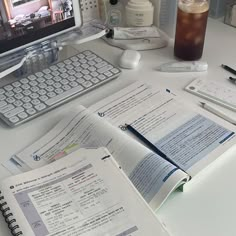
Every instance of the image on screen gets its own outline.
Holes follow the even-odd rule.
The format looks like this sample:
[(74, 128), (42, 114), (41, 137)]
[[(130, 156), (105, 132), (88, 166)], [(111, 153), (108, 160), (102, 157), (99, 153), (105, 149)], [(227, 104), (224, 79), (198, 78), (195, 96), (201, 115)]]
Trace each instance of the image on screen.
[(70, 28), (75, 26), (74, 14), (72, 0), (0, 0), (0, 53), (2, 53), (34, 41), (54, 34)]

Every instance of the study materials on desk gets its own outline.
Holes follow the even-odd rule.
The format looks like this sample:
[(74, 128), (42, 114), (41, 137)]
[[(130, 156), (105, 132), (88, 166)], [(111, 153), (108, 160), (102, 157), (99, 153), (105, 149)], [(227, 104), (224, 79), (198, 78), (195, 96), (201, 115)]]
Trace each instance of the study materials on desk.
[[(127, 135), (122, 131), (113, 126), (100, 117), (84, 107), (80, 106), (70, 112), (67, 116), (45, 135), (37, 141), (12, 157), (10, 161), (5, 164), (14, 174), (27, 171), (41, 167), (59, 159), (80, 148), (89, 148), (106, 147), (141, 194), (153, 209), (157, 209), (163, 203), (170, 193), (184, 182), (188, 180), (189, 176), (184, 172), (155, 153)], [(11, 163), (15, 170), (9, 168)]]
[(216, 82), (212, 80), (207, 80), (202, 78), (198, 78), (193, 81), (185, 87), (185, 90), (193, 94), (206, 99), (212, 102), (234, 111), (236, 111), (236, 89), (232, 87), (226, 86), (225, 85), (218, 82)]
[[(124, 124), (130, 125), (156, 148), (162, 152), (169, 159), (193, 178), (202, 170), (225, 153), (229, 149), (234, 146), (236, 142), (235, 127), (229, 123), (225, 123), (223, 120), (216, 123), (207, 116), (207, 113), (196, 107), (195, 109), (182, 101), (182, 99), (167, 92), (166, 89), (158, 86), (151, 86), (147, 84), (138, 83), (130, 86), (88, 108), (93, 112), (99, 114), (105, 120), (114, 126), (121, 129), (125, 129)], [(127, 130), (123, 132), (134, 138), (137, 137)]]
[(147, 235), (150, 236), (167, 236), (169, 235), (152, 211), (134, 187), (115, 161), (110, 153), (104, 148), (97, 149), (80, 149), (64, 158), (48, 165), (19, 175), (10, 177), (4, 180), (0, 184), (0, 208), (11, 231), (12, 235), (37, 236), (68, 236), (75, 235), (87, 236), (91, 235), (102, 236), (106, 235), (139, 236)]
[[(40, 139), (11, 158), (5, 165), (9, 170), (13, 165), (14, 171), (23, 172), (43, 166), (65, 156), (79, 147), (100, 147), (104, 146), (108, 149), (146, 201), (154, 209), (160, 207), (170, 193), (180, 186), (189, 181), (190, 177), (193, 178), (202, 170), (225, 153), (230, 148), (235, 144), (235, 126), (223, 123), (216, 123), (200, 113), (186, 106), (175, 96), (158, 86), (151, 86), (145, 83), (137, 82), (106, 98), (87, 109), (80, 106), (69, 114), (50, 131)], [(139, 137), (128, 130), (126, 124), (130, 125), (139, 133)]]

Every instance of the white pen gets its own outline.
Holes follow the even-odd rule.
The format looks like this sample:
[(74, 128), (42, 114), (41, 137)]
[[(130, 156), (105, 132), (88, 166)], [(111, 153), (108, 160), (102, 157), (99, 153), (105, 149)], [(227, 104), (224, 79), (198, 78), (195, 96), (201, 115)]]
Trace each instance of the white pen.
[(230, 117), (222, 111), (221, 111), (215, 107), (209, 104), (201, 102), (202, 107), (208, 111), (218, 116), (231, 123), (235, 125), (236, 125), (236, 119), (235, 119), (232, 117)]

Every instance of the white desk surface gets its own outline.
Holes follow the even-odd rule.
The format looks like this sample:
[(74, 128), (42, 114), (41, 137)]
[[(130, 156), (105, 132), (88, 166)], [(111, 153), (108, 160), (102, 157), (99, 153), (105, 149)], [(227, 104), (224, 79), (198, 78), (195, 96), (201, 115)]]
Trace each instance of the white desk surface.
[[(138, 68), (134, 70), (124, 70), (121, 76), (117, 79), (107, 84), (52, 111), (14, 129), (10, 129), (0, 122), (0, 163), (6, 161), (13, 154), (19, 151), (36, 140), (50, 129), (74, 106), (81, 104), (88, 106), (137, 80), (141, 80), (148, 81), (159, 84), (174, 91), (196, 106), (201, 99), (184, 91), (183, 88), (195, 78), (203, 75), (206, 79), (220, 81), (231, 86), (236, 88), (236, 86), (226, 79), (231, 75), (219, 66), (225, 64), (236, 68), (236, 29), (232, 27), (227, 26), (220, 22), (209, 19), (205, 44), (204, 53), (202, 59), (207, 61), (209, 65), (209, 69), (207, 73), (189, 73), (171, 74), (158, 72), (155, 68), (162, 63), (174, 60), (173, 53), (173, 45), (163, 49), (145, 51), (141, 52), (142, 57)], [(199, 180), (195, 183), (185, 192), (177, 192), (173, 193), (161, 208), (157, 212), (158, 217), (166, 224), (171, 234), (177, 236), (236, 236), (236, 230), (235, 224), (236, 216), (236, 190), (235, 186), (236, 178), (236, 160), (233, 153), (226, 155), (224, 160), (215, 163), (202, 174), (199, 176)], [(97, 40), (87, 44), (76, 46), (79, 50), (90, 49), (114, 64), (118, 66), (118, 59), (123, 50), (106, 45), (102, 40)], [(10, 236), (9, 232), (2, 216), (0, 214), (0, 236)], [(0, 166), (0, 180), (9, 175), (7, 170)], [(215, 119), (220, 119), (213, 115), (211, 116)]]

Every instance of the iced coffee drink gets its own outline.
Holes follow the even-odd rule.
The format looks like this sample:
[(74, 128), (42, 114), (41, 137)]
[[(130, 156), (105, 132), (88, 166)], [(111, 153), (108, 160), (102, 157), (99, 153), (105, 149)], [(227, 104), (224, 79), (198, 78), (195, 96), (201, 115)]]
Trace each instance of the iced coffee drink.
[(179, 0), (178, 5), (178, 9), (176, 27), (176, 31), (174, 51), (175, 56), (183, 60), (197, 60), (201, 58), (203, 50), (207, 20), (209, 8), (209, 4), (207, 0)]

